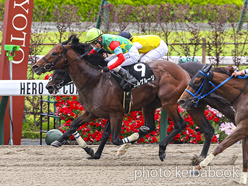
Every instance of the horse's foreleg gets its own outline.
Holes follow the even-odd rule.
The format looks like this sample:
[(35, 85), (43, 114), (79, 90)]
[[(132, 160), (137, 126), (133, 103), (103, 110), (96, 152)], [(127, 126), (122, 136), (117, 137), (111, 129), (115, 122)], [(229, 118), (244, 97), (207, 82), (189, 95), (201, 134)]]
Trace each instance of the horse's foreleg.
[[(161, 143), (160, 141), (159, 150), (159, 156), (161, 161), (164, 161), (165, 157), (166, 159), (166, 155), (165, 151), (167, 146), (172, 139), (187, 126), (186, 122), (183, 119), (178, 112), (177, 107), (173, 106), (168, 106), (164, 107), (163, 105), (163, 107), (168, 114), (169, 116), (172, 120), (174, 124), (174, 128), (170, 133), (169, 135), (165, 137), (165, 138)], [(171, 109), (175, 108), (174, 109), (174, 110)]]
[(92, 157), (94, 157), (94, 150), (92, 148), (88, 147), (86, 143), (82, 138), (78, 132), (76, 131), (77, 132), (73, 133), (74, 137), (76, 140), (79, 146), (83, 148), (86, 152), (88, 154)]
[[(192, 117), (193, 121), (200, 129), (204, 134), (205, 136), (205, 142), (202, 151), (200, 155), (201, 157), (205, 158), (209, 149), (212, 137), (214, 134), (214, 129), (207, 119), (206, 118), (204, 113), (206, 106), (206, 104), (204, 103), (199, 103), (198, 107), (197, 108), (193, 108), (189, 110), (187, 110), (188, 114)], [(196, 163), (199, 164), (199, 163), (200, 162)]]
[(204, 127), (200, 128), (201, 130), (202, 128), (202, 131), (205, 137), (205, 140), (203, 148), (201, 153), (200, 156), (205, 158), (208, 152), (212, 138), (214, 134), (214, 128), (212, 126), (205, 117), (203, 118), (205, 122), (204, 125), (205, 123)]
[(241, 173), (240, 179), (239, 183), (242, 184), (246, 184), (247, 182), (247, 175), (248, 159), (248, 137), (244, 137), (246, 138), (242, 139), (242, 143), (243, 159), (243, 171)]
[(89, 157), (88, 159), (100, 159), (103, 149), (106, 143), (109, 138), (111, 133), (110, 122), (111, 121), (107, 120), (104, 130), (104, 132), (103, 132), (100, 144), (96, 152), (93, 157)]
[(91, 114), (86, 111), (84, 113), (74, 120), (71, 124), (70, 129), (61, 136), (58, 140), (54, 141), (51, 145), (56, 146), (54, 147), (58, 147), (61, 146), (64, 142), (68, 140), (73, 133), (75, 133), (78, 128), (85, 123), (86, 123), (95, 119), (98, 119), (93, 115)]
[(199, 170), (204, 167), (208, 165), (212, 160), (215, 156), (224, 151), (224, 150), (240, 140), (246, 137), (247, 131), (248, 133), (248, 129), (245, 125), (245, 124), (242, 123), (238, 125), (233, 132), (229, 135), (215, 148), (213, 152), (206, 157), (199, 165), (195, 167), (195, 170)]

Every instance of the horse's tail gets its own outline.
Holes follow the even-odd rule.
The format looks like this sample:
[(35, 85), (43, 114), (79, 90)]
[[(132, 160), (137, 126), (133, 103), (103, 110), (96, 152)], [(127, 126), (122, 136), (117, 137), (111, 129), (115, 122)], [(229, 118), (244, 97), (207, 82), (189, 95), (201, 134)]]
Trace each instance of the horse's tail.
[(236, 125), (235, 123), (234, 110), (231, 106), (231, 104), (226, 100), (220, 96), (213, 93), (208, 96), (209, 97), (204, 98), (204, 101), (211, 107), (217, 110), (223, 114), (224, 114), (226, 118), (235, 125)]

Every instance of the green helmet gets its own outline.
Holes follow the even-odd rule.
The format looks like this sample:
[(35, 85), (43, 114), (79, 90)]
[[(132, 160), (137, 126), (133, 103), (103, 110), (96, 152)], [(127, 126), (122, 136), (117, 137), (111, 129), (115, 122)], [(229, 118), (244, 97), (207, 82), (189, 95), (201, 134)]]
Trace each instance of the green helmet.
[(102, 31), (96, 28), (93, 28), (89, 30), (86, 35), (86, 43), (92, 43), (98, 40), (98, 38), (102, 36)]

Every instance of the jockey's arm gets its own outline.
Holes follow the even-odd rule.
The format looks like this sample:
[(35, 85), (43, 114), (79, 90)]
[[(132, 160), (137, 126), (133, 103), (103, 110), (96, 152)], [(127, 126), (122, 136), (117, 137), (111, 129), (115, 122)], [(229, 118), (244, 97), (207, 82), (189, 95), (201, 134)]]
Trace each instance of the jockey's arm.
[(122, 64), (125, 60), (125, 58), (122, 51), (120, 46), (120, 42), (118, 41), (112, 41), (109, 46), (109, 48), (113, 51), (114, 51), (115, 54), (118, 58), (116, 62), (109, 66), (108, 65), (109, 70), (111, 70)]
[(138, 42), (136, 42), (132, 44), (138, 49), (136, 50), (138, 50), (142, 48), (143, 48), (142, 44)]
[(90, 55), (98, 52), (100, 49), (96, 48), (93, 48), (89, 53), (88, 55)]

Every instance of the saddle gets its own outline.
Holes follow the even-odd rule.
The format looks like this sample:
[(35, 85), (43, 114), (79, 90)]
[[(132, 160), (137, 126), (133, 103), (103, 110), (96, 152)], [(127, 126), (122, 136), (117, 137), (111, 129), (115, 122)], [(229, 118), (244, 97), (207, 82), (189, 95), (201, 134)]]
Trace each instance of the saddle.
[[(152, 70), (148, 64), (147, 63), (139, 62), (138, 63), (127, 66), (121, 67), (124, 68), (126, 70), (138, 80), (137, 85), (130, 84), (123, 79), (122, 79), (120, 75), (114, 71), (111, 71), (112, 76), (117, 82), (120, 85), (125, 92), (129, 92), (133, 89), (137, 87), (139, 87), (152, 81), (156, 80), (156, 78)], [(130, 86), (126, 86), (127, 82), (129, 85)], [(123, 86), (124, 87), (126, 88), (123, 89)]]

